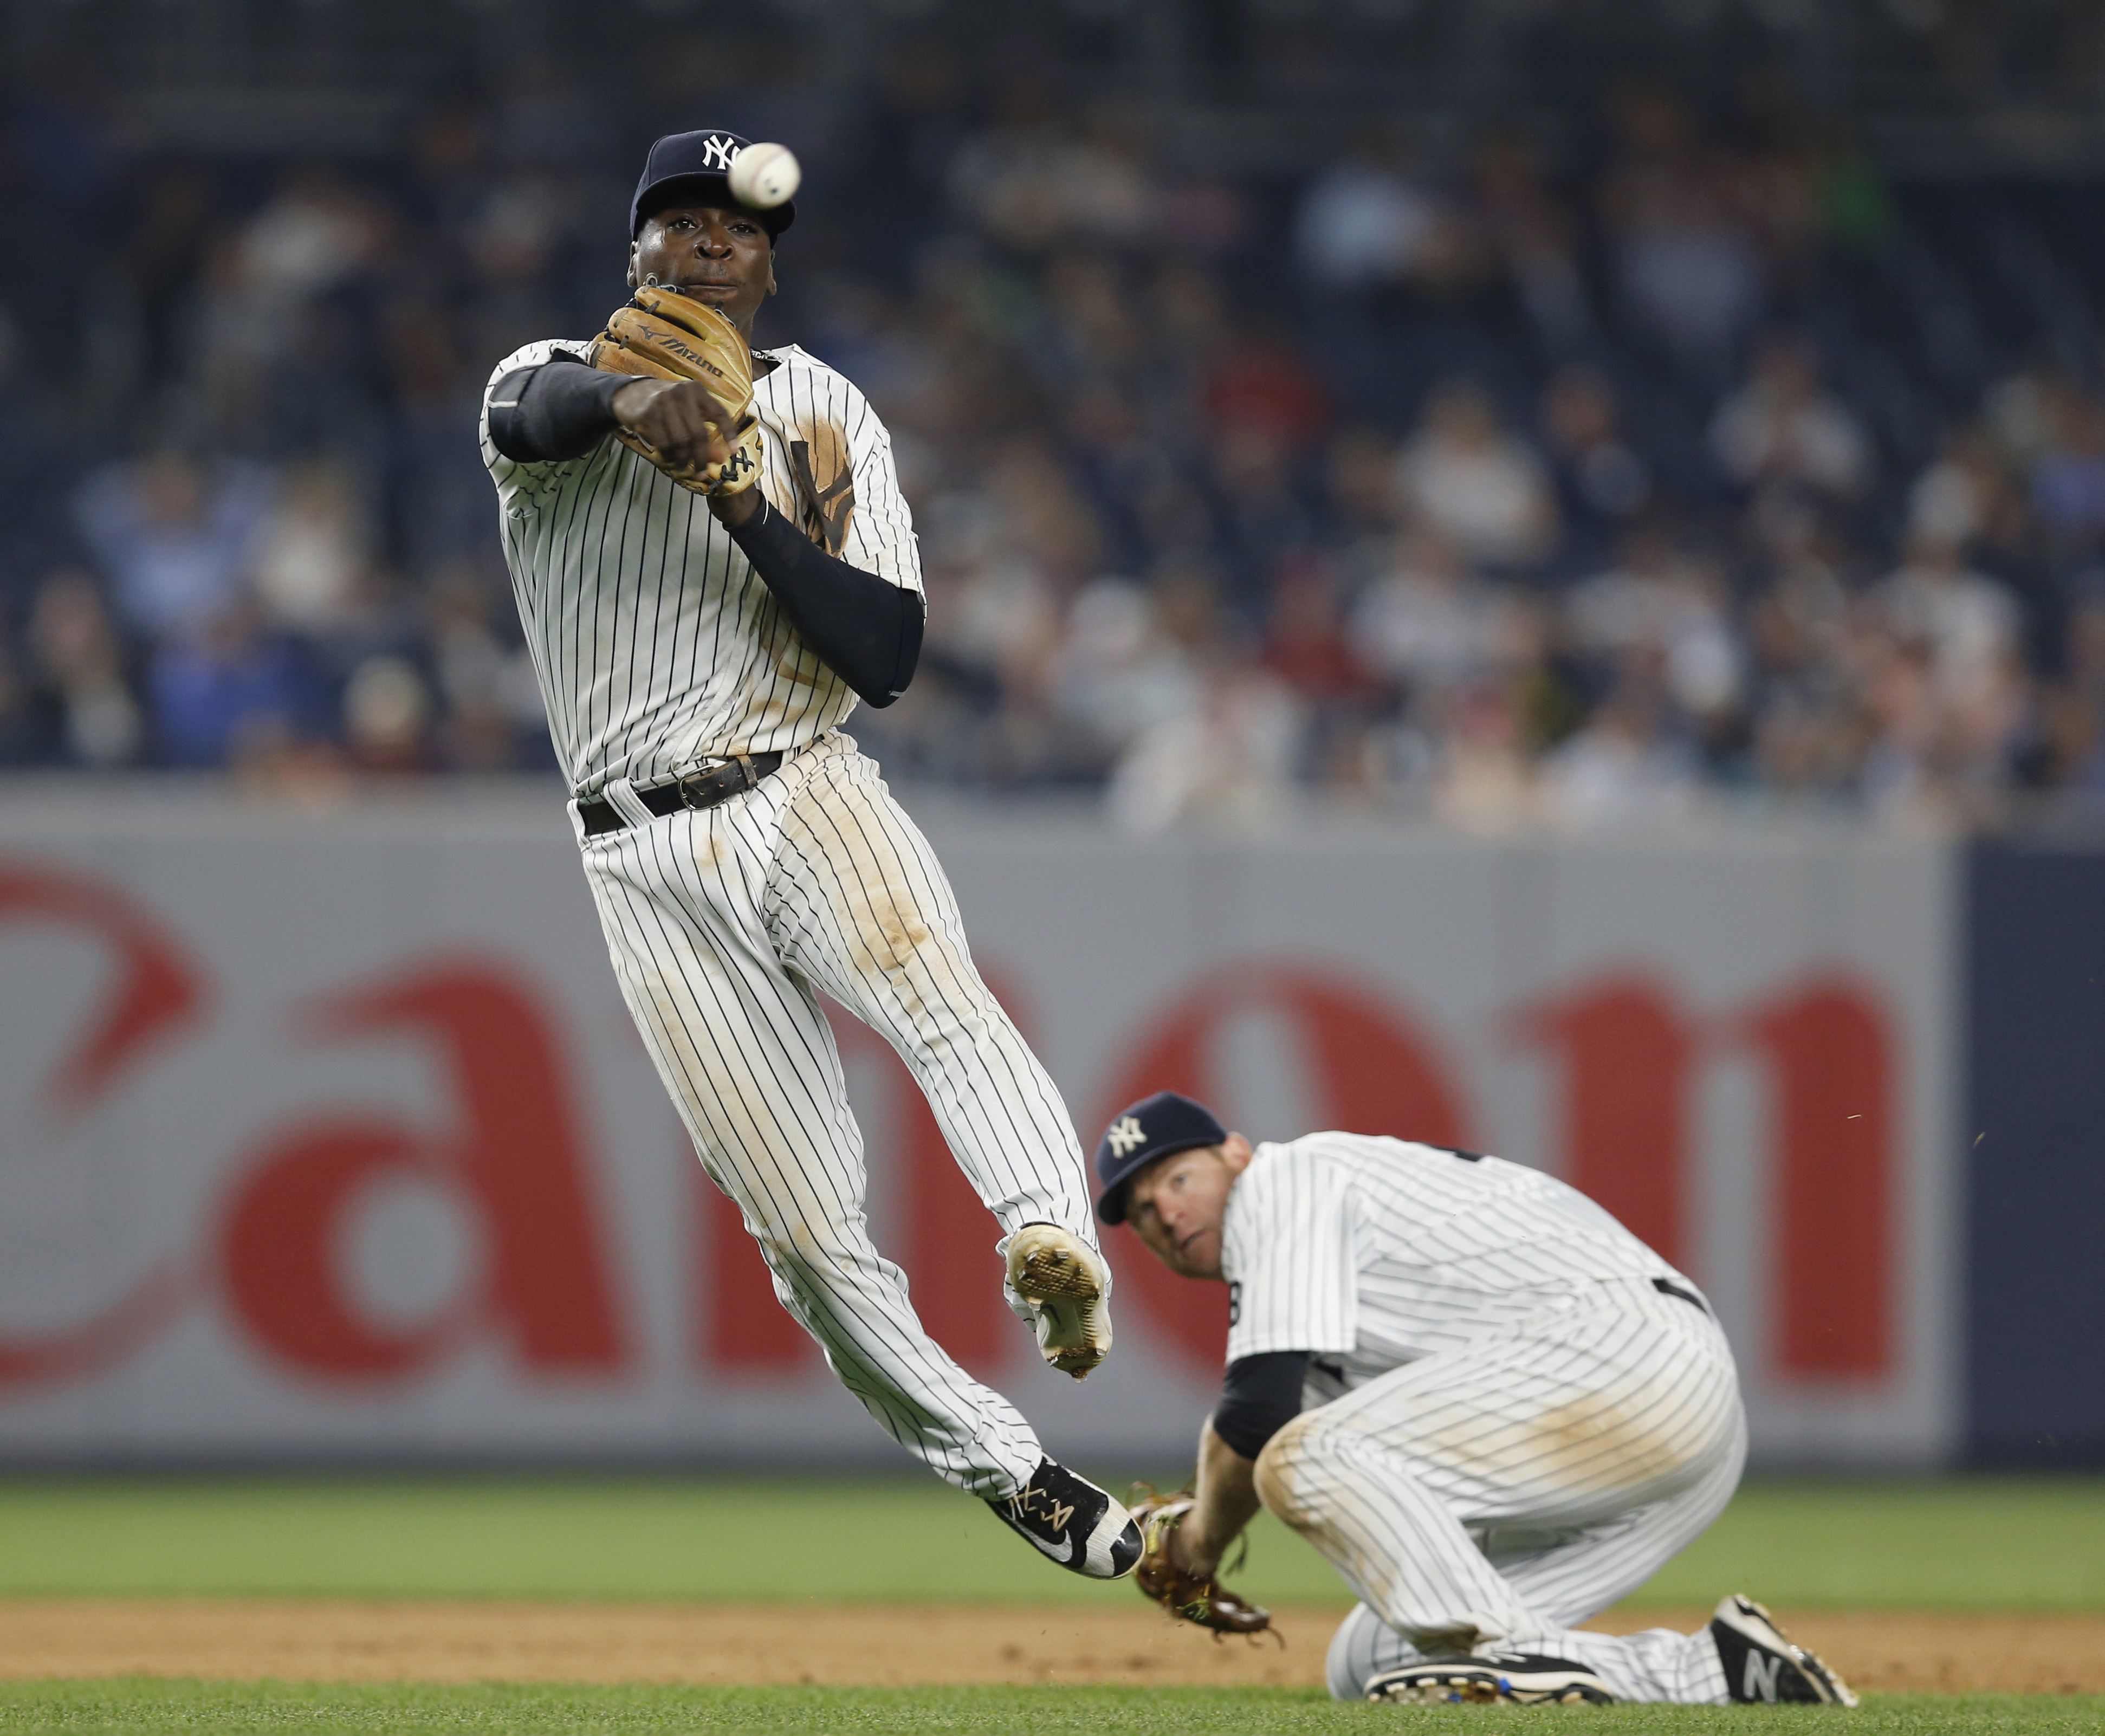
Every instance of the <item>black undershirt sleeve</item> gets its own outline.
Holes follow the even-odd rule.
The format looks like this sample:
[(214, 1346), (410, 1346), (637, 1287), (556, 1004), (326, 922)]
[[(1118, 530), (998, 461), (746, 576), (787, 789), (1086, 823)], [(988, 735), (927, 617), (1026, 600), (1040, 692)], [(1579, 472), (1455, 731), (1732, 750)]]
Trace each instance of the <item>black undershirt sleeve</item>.
[(1228, 1364), (1221, 1399), (1211, 1419), (1213, 1430), (1229, 1447), (1245, 1458), (1255, 1460), (1274, 1434), (1301, 1412), (1303, 1385), (1312, 1352), (1280, 1351), (1240, 1358)]
[(914, 673), (921, 647), (926, 608), (919, 594), (824, 553), (763, 499), (758, 512), (730, 533), (781, 605), (802, 638), (867, 704), (878, 709), (888, 705), (905, 691)]
[(613, 397), (637, 377), (596, 370), (566, 352), (560, 352), (546, 362), (505, 375), (491, 390), (489, 422), (492, 443), (504, 457), (521, 463), (562, 461), (583, 456), (618, 426), (611, 405)]

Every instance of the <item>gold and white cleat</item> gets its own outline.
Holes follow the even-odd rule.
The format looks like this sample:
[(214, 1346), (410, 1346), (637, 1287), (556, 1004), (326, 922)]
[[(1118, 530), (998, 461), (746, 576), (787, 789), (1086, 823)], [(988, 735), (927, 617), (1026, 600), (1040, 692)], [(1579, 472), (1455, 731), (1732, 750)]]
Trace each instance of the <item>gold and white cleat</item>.
[(1079, 1380), (1093, 1371), (1112, 1348), (1113, 1335), (1106, 1299), (1110, 1275), (1100, 1256), (1072, 1233), (1049, 1224), (1032, 1224), (1014, 1233), (1006, 1252), (1010, 1288), (1030, 1308), (1042, 1356), (1049, 1366)]

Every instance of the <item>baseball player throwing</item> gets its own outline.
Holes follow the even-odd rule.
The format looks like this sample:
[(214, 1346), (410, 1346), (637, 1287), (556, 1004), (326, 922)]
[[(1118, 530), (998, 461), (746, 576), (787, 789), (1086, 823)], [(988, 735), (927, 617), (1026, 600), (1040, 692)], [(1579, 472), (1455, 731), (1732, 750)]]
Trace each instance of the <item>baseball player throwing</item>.
[(1064, 1566), (1098, 1577), (1131, 1570), (1139, 1534), (1118, 1502), (1049, 1459), (1014, 1406), (967, 1375), (923, 1330), (900, 1273), (868, 1234), (864, 1152), (818, 992), (827, 993), (889, 1040), (925, 1092), (954, 1154), (999, 1225), (1011, 1304), (1035, 1325), (1044, 1359), (1079, 1379), (1110, 1349), (1109, 1273), (1097, 1245), (1082, 1156), (1056, 1089), (974, 969), (950, 888), (931, 849), (840, 726), (860, 699), (882, 707), (906, 687), (920, 647), (923, 606), (916, 545), (883, 426), (849, 380), (796, 347), (751, 350), (753, 315), (775, 289), (775, 246), (795, 208), (740, 205), (726, 177), (747, 141), (717, 129), (661, 138), (651, 149), (630, 211), (629, 283), (639, 293), (595, 341), (534, 342), (499, 363), (485, 396), (480, 444), (499, 497), (507, 560), (572, 799), (570, 810), (624, 1000), (710, 1175), (738, 1205), (789, 1307), (884, 1430)]
[(1361, 1600), (1331, 1641), (1327, 1676), (1336, 1698), (1414, 1701), (1857, 1703), (1846, 1685), (1746, 1598), (1727, 1597), (1705, 1630), (1613, 1637), (1575, 1628), (1641, 1584), (1711, 1523), (1737, 1486), (1746, 1431), (1731, 1351), (1696, 1288), (1594, 1204), (1551, 1177), (1498, 1157), (1335, 1131), (1255, 1148), (1192, 1100), (1166, 1091), (1134, 1104), (1114, 1122), (1097, 1150), (1102, 1219), (1129, 1224), (1155, 1257), (1182, 1277), (1228, 1282), (1232, 1301), (1223, 1396), (1203, 1430), (1193, 1496), (1145, 1506), (1142, 1586), (1189, 1619), (1247, 1631), (1265, 1617), (1213, 1584), (1224, 1551), (1262, 1504), (1324, 1554)]

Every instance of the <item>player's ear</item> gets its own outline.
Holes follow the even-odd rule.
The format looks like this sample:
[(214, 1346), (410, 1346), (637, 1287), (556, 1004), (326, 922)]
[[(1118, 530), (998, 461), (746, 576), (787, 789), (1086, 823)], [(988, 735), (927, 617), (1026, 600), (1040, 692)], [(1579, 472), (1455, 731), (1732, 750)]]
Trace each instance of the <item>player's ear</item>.
[(632, 240), (628, 256), (626, 279), (627, 285), (632, 289), (637, 288), (639, 281), (638, 243)]

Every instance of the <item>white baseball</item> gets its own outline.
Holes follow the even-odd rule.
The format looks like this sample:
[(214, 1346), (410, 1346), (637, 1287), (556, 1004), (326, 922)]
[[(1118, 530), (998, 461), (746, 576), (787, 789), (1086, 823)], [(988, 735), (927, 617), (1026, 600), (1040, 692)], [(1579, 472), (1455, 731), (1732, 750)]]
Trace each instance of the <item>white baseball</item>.
[(796, 157), (787, 147), (778, 143), (760, 142), (747, 146), (735, 159), (726, 177), (731, 194), (743, 204), (758, 210), (778, 207), (793, 197), (801, 182), (801, 169)]

